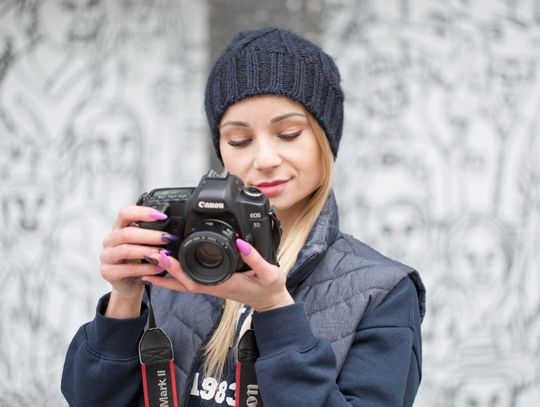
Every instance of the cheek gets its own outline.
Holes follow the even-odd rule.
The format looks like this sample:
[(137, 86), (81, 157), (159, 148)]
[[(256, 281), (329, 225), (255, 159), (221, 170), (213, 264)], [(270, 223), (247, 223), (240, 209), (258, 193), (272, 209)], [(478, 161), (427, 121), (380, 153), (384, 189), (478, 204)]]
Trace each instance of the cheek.
[(301, 157), (301, 162), (303, 167), (308, 170), (312, 174), (318, 177), (322, 175), (322, 155), (317, 145), (310, 145), (305, 148), (301, 149), (297, 152), (297, 157)]
[(247, 172), (249, 168), (249, 164), (246, 155), (236, 154), (231, 154), (230, 151), (225, 151), (221, 150), (222, 157), (225, 170), (234, 175), (238, 176), (244, 180)]

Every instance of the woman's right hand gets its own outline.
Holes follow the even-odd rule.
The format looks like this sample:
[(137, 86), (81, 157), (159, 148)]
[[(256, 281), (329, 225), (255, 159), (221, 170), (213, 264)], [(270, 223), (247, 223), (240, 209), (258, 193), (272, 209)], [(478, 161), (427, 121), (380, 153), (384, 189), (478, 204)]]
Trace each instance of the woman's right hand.
[[(162, 257), (160, 253), (162, 246), (178, 238), (163, 232), (149, 229), (144, 229), (137, 226), (137, 222), (143, 221), (148, 222), (166, 219), (166, 215), (150, 207), (130, 205), (121, 209), (111, 232), (104, 240), (103, 247), (100, 257), (100, 272), (103, 278), (111, 284), (112, 288), (111, 295), (105, 316), (116, 318), (133, 318), (140, 315), (140, 311), (144, 285), (140, 282), (140, 277), (156, 275), (164, 270), (157, 265)], [(147, 262), (140, 262), (145, 258)]]

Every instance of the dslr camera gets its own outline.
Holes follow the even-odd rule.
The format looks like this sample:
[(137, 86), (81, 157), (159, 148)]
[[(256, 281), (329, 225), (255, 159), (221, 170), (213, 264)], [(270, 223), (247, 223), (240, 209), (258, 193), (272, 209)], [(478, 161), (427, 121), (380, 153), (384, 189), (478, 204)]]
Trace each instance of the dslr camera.
[(240, 238), (250, 243), (266, 261), (276, 265), (278, 247), (281, 237), (281, 228), (273, 207), (271, 207), (267, 198), (260, 190), (254, 187), (245, 187), (240, 178), (225, 172), (219, 173), (211, 169), (200, 181), (197, 187), (161, 188), (142, 194), (136, 205), (148, 206), (167, 214), (168, 218), (162, 221), (148, 222), (138, 222), (140, 227), (150, 229), (158, 230), (178, 236), (178, 240), (165, 246), (171, 255), (178, 259), (184, 271), (191, 279), (202, 284), (211, 285), (219, 284), (225, 281), (235, 272), (242, 272), (250, 269), (242, 260), (235, 247), (235, 239)]

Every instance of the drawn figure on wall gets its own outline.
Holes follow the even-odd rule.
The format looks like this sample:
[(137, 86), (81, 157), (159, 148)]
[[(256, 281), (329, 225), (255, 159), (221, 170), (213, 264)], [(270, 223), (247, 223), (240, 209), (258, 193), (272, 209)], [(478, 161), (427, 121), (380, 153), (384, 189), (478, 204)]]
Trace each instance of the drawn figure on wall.
[[(395, 125), (404, 121), (404, 115), (408, 109), (410, 99), (406, 82), (405, 71), (407, 67), (403, 62), (399, 60), (399, 56), (382, 55), (374, 53), (368, 53), (365, 57), (365, 61), (357, 66), (350, 74), (350, 83), (361, 83), (362, 86), (354, 87), (352, 94), (359, 99), (359, 103), (363, 108), (364, 116), (362, 121), (368, 121), (371, 126), (386, 124)], [(356, 114), (356, 118), (362, 117)]]
[(494, 180), (495, 189), (493, 199), (496, 208), (500, 209), (504, 195), (503, 190), (505, 173), (508, 169), (509, 153), (520, 138), (524, 137), (540, 101), (540, 83), (537, 78), (538, 60), (532, 41), (523, 38), (523, 28), (516, 21), (502, 21), (500, 25), (499, 35), (496, 41), (490, 41), (486, 66), (486, 88), (487, 92), (483, 107), (485, 119), (492, 127), (498, 138), (497, 149), (497, 165)]
[(105, 12), (103, 4), (100, 0), (90, 2), (81, 0), (55, 0), (37, 3), (35, 10), (36, 16), (34, 20), (36, 36), (29, 44), (27, 48), (16, 55), (15, 61), (4, 82), (1, 102), (14, 119), (20, 134), (33, 139), (49, 149), (62, 133), (62, 127), (66, 116), (90, 95), (95, 84), (96, 57), (98, 56), (100, 33), (105, 20)]
[(495, 132), (482, 122), (471, 118), (466, 132), (462, 133), (460, 145), (455, 145), (449, 159), (451, 167), (451, 177), (452, 187), (458, 198), (456, 204), (458, 211), (465, 209), (481, 212), (489, 212), (496, 211), (497, 206), (494, 195), (497, 189), (496, 175), (499, 170), (498, 154), (500, 142)]
[(11, 386), (10, 391), (16, 390), (24, 394), (18, 387), (30, 383), (45, 395), (54, 392), (47, 384), (51, 382), (51, 373), (58, 373), (58, 365), (53, 363), (53, 353), (57, 351), (59, 332), (51, 327), (50, 320), (60, 318), (59, 314), (51, 315), (47, 313), (47, 305), (50, 301), (48, 285), (53, 276), (54, 268), (51, 255), (54, 251), (54, 240), (51, 233), (55, 222), (60, 200), (56, 184), (36, 174), (30, 174), (25, 178), (14, 179), (3, 185), (1, 190), (3, 232), (9, 240), (4, 242), (5, 266), (10, 275), (4, 275), (1, 286), (1, 302), (4, 316), (0, 322), (0, 331), (6, 334), (9, 339), (3, 342), (0, 359), (7, 360), (7, 380), (3, 380), (2, 386)]
[[(111, 207), (134, 203), (143, 189), (143, 177), (145, 166), (142, 154), (143, 144), (143, 134), (137, 118), (128, 105), (118, 100), (94, 100), (71, 118), (63, 145), (61, 172), (69, 173), (64, 184), (64, 199), (62, 204), (63, 222), (55, 230), (55, 236), (60, 247), (65, 248), (57, 260), (61, 263), (72, 265), (61, 269), (77, 269), (76, 275), (67, 275), (65, 281), (70, 281), (68, 292), (80, 291), (77, 297), (84, 303), (78, 313), (85, 315), (91, 311), (90, 299), (96, 290), (103, 287), (103, 283), (95, 271), (98, 266), (99, 252), (101, 248), (99, 243), (108, 230), (113, 215), (109, 212)], [(63, 279), (59, 278), (57, 283), (62, 284)]]
[(141, 59), (161, 59), (165, 53), (165, 44), (164, 37), (166, 33), (165, 16), (160, 7), (166, 2), (138, 0), (124, 0), (119, 2), (117, 6), (119, 15), (118, 49), (116, 53), (118, 78), (129, 82), (136, 82), (147, 75), (151, 66), (140, 63)]
[(441, 384), (444, 390), (438, 398), (442, 406), (463, 407), (475, 406), (480, 407), (515, 407), (517, 403), (519, 394), (531, 384), (533, 377), (534, 363), (518, 345), (495, 336), (472, 334), (461, 346), (456, 349), (453, 356), (448, 361), (447, 369)]
[[(118, 100), (93, 100), (71, 118), (64, 141), (63, 164), (70, 172), (70, 179), (67, 183), (70, 197), (75, 206), (93, 204), (101, 208), (103, 215), (113, 205), (124, 205), (135, 201), (142, 189), (144, 168), (144, 162), (142, 154), (143, 144), (143, 133), (137, 116), (127, 104)], [(68, 201), (67, 208), (71, 205)]]
[(470, 332), (487, 331), (504, 331), (519, 341), (523, 335), (519, 302), (520, 298), (518, 289), (520, 276), (516, 271), (516, 238), (513, 230), (500, 219), (487, 214), (471, 213), (453, 222), (447, 233), (448, 240), (446, 253), (447, 277), (451, 290), (445, 298), (448, 308), (441, 314), (441, 318), (453, 318), (453, 332), (448, 332), (456, 344), (468, 336)]

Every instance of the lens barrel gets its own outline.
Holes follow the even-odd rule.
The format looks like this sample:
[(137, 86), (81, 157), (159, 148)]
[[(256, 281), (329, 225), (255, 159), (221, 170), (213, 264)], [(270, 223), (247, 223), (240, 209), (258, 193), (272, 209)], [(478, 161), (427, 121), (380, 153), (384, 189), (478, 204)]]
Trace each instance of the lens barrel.
[(195, 281), (207, 285), (213, 285), (221, 283), (228, 279), (238, 268), (240, 258), (234, 245), (234, 241), (236, 234), (231, 226), (221, 221), (212, 220), (206, 222), (195, 231), (187, 236), (180, 246), (178, 256), (180, 262), (185, 273)]

